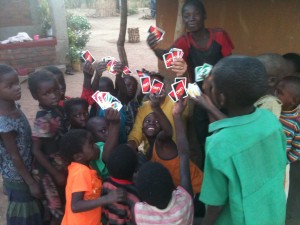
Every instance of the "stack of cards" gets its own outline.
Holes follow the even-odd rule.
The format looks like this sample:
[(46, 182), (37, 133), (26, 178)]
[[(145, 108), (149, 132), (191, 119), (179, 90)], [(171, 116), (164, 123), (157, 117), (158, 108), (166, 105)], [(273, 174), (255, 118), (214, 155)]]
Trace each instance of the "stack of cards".
[(85, 61), (89, 61), (91, 64), (95, 62), (95, 59), (88, 50), (87, 50), (83, 52), (81, 56), (84, 60)]
[(123, 74), (128, 75), (132, 74), (132, 71), (128, 68), (130, 67), (125, 66), (123, 69)]
[(115, 58), (110, 56), (106, 56), (108, 57), (103, 57), (101, 60), (101, 61), (106, 63), (106, 67), (107, 71), (113, 75), (116, 75), (117, 72), (114, 70), (114, 66), (115, 66), (117, 62)]
[(175, 78), (175, 82), (171, 85), (172, 89), (172, 91), (167, 95), (174, 101), (172, 102), (177, 102), (180, 98), (184, 98), (188, 96), (186, 88), (186, 78), (184, 77), (177, 77), (179, 78)]
[(182, 58), (184, 53), (183, 54), (183, 50), (176, 48), (171, 48), (169, 52), (163, 55), (163, 59), (166, 67), (167, 69), (171, 67), (172, 67), (172, 62), (173, 62), (175, 58)]
[(163, 88), (164, 84), (164, 83), (158, 80), (154, 79), (151, 85), (151, 80), (149, 76), (142, 76), (144, 77), (140, 77), (140, 79), (142, 91), (143, 94), (147, 94), (150, 93), (154, 94), (155, 93), (160, 94)]
[(211, 70), (212, 70), (213, 66), (209, 64), (205, 63), (201, 66), (195, 67), (195, 81), (197, 82), (202, 81), (209, 75)]
[(119, 111), (121, 110), (122, 106), (121, 102), (115, 97), (113, 96), (108, 92), (104, 92), (96, 91), (92, 96), (92, 97), (99, 106), (104, 110), (111, 107)]
[(164, 40), (163, 39), (163, 37), (165, 33), (165, 31), (163, 31), (163, 30), (159, 28), (154, 26), (150, 26), (150, 29), (149, 27), (148, 33), (151, 33), (155, 35), (157, 40), (158, 41)]

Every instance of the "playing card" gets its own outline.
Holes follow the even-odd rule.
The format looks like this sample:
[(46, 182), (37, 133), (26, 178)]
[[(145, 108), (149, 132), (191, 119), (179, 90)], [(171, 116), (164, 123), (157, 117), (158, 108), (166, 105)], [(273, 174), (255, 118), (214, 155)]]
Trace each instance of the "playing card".
[(128, 75), (132, 74), (132, 72), (126, 65), (123, 69), (123, 73), (126, 75)]
[(167, 69), (171, 67), (172, 67), (173, 57), (173, 53), (169, 53), (171, 52), (164, 54), (163, 57), (165, 65)]
[(196, 98), (196, 97), (201, 95), (201, 91), (198, 85), (196, 84), (198, 83), (188, 83), (188, 86), (187, 91), (188, 95), (194, 98)]
[(168, 93), (168, 96), (174, 101), (172, 102), (177, 102), (178, 100), (177, 95), (176, 97), (175, 93), (173, 89), (172, 91)]
[(154, 26), (150, 26), (149, 30), (147, 31), (150, 33), (154, 33), (158, 41), (164, 40), (163, 39), (163, 37), (165, 33), (165, 31), (163, 31), (163, 30), (159, 28)]
[(96, 103), (100, 105), (100, 103), (98, 97), (100, 95), (100, 91), (96, 91), (92, 96), (92, 97), (95, 101)]
[(183, 56), (183, 50), (181, 49), (175, 48), (171, 48), (169, 52), (173, 54), (173, 58), (182, 58)]
[(200, 73), (203, 77), (204, 75), (204, 78), (208, 76), (209, 75), (211, 70), (212, 70), (213, 66), (209, 64), (205, 63), (202, 65), (201, 71), (200, 69)]
[(117, 101), (115, 101), (111, 103), (111, 106), (112, 108), (117, 110), (120, 111), (122, 107), (123, 107), (121, 103)]
[(175, 82), (178, 82), (182, 80), (184, 82), (184, 86), (186, 89), (187, 85), (186, 87), (187, 79), (186, 77), (176, 77), (175, 80)]
[(115, 71), (114, 67), (117, 63), (117, 61), (115, 60), (110, 61), (108, 64), (110, 64), (109, 70), (109, 74), (110, 72), (112, 75), (116, 75), (117, 71)]
[(161, 91), (164, 85), (164, 83), (158, 80), (154, 79), (151, 86), (150, 93), (155, 93), (160, 94)]
[(202, 67), (203, 66), (198, 66), (197, 68), (196, 66), (194, 70), (195, 74), (195, 82), (198, 82), (203, 80), (204, 78), (203, 76), (202, 78), (201, 72), (200, 74)]
[(95, 62), (95, 59), (94, 58), (88, 50), (87, 50), (83, 52), (81, 56), (84, 60), (85, 61), (89, 61), (91, 64)]
[(149, 76), (143, 76), (145, 77), (140, 77), (140, 80), (142, 89), (142, 93), (146, 94), (150, 92), (151, 85), (150, 83), (151, 81)]
[(174, 83), (170, 86), (172, 86), (172, 90), (174, 91), (177, 98), (180, 99), (181, 97), (184, 98), (188, 96), (183, 80), (180, 81), (175, 83)]
[(136, 70), (137, 75), (140, 77), (146, 76), (145, 75), (142, 71), (138, 70)]

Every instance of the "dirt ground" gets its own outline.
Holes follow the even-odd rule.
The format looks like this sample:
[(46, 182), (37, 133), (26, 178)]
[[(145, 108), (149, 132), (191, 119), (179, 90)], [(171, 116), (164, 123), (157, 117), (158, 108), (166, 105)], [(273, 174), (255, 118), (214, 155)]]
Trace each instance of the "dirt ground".
[[(129, 66), (132, 70), (145, 68), (151, 71), (157, 70), (157, 60), (155, 56), (146, 44), (147, 31), (150, 25), (155, 25), (155, 20), (145, 20), (139, 19), (144, 15), (149, 14), (149, 9), (140, 9), (139, 14), (130, 16), (128, 18), (127, 27), (132, 28), (139, 27), (140, 38), (141, 42), (132, 44), (127, 42), (129, 36), (126, 36), (126, 41), (125, 45)], [(99, 60), (103, 57), (108, 56), (112, 56), (118, 59), (119, 58), (116, 44), (119, 33), (120, 17), (97, 18), (89, 17), (88, 18), (92, 26), (91, 37), (86, 47), (92, 54), (95, 58)], [(31, 124), (35, 116), (37, 109), (37, 102), (32, 97), (29, 91), (27, 82), (26, 81), (21, 84), (22, 90), (22, 98), (20, 101), (21, 107)], [(65, 75), (67, 87), (66, 95), (73, 97), (80, 97), (81, 92), (82, 90), (83, 76), (82, 72), (77, 72), (73, 75)], [(6, 198), (3, 194), (2, 187), (2, 178), (0, 178), (0, 225), (6, 224), (5, 217), (7, 202)], [(80, 10), (71, 11), (77, 14), (87, 16), (94, 14), (93, 10), (82, 9)], [(107, 76), (111, 76), (113, 78), (109, 73)]]

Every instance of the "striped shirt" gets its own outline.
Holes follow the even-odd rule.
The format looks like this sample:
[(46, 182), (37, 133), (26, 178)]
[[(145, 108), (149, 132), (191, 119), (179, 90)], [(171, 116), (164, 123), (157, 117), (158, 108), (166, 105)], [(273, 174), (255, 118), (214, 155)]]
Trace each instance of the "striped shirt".
[(186, 190), (179, 185), (176, 190), (173, 191), (171, 200), (166, 209), (159, 209), (146, 203), (147, 202), (142, 202), (136, 203), (134, 210), (136, 224), (139, 225), (150, 225), (148, 224), (155, 225), (159, 224), (162, 225), (193, 225), (193, 220), (194, 212), (192, 198)]
[(130, 225), (135, 224), (131, 221), (133, 220), (131, 213), (136, 202), (140, 202), (141, 200), (139, 196), (135, 187), (132, 182), (125, 180), (119, 180), (114, 178), (110, 178), (104, 182), (103, 185), (102, 193), (103, 195), (107, 194), (111, 191), (120, 188), (124, 189), (127, 193), (127, 197), (126, 201), (122, 202), (118, 202), (107, 205), (106, 206), (102, 208), (103, 212), (103, 218), (105, 222), (106, 220), (106, 224), (113, 225)]
[(280, 122), (282, 123), (287, 139), (287, 155), (288, 163), (294, 162), (300, 159), (300, 110), (298, 106), (297, 108), (291, 111), (282, 111), (280, 118)]

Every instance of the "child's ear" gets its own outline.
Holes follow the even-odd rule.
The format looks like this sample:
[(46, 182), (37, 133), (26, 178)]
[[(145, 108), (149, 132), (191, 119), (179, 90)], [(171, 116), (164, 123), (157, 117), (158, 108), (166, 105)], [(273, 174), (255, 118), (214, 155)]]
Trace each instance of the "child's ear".
[(268, 78), (268, 86), (273, 87), (275, 87), (277, 84), (279, 79), (277, 77), (271, 76)]

